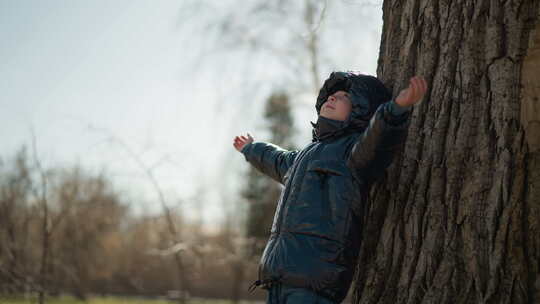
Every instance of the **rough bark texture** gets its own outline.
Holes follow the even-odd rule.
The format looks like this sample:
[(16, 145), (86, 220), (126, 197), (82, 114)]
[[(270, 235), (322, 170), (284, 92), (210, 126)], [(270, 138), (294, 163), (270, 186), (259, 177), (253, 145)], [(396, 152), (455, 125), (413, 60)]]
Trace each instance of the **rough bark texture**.
[(409, 77), (418, 74), (427, 78), (430, 88), (423, 102), (415, 107), (406, 143), (384, 178), (372, 188), (366, 210), (366, 221), (353, 298), (354, 303), (540, 303), (540, 125), (540, 48), (539, 1), (490, 1), (486, 0), (468, 1), (388, 0), (383, 3), (384, 23), (379, 60), (378, 75), (396, 93), (407, 85)]

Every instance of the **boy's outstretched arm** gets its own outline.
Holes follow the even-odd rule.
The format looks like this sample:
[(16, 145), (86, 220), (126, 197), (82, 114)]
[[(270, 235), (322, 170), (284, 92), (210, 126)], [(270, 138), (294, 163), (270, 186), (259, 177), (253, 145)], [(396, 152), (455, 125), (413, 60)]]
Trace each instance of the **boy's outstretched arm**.
[(409, 87), (401, 91), (396, 99), (381, 105), (374, 114), (368, 126), (353, 147), (349, 161), (349, 166), (353, 168), (364, 181), (370, 184), (379, 178), (392, 161), (395, 154), (398, 151), (406, 136), (409, 121), (410, 107), (420, 102), (427, 90), (427, 82), (421, 77), (416, 76), (411, 78)]
[(298, 151), (288, 151), (283, 149), (278, 146), (272, 144), (260, 142), (255, 142), (252, 136), (248, 134), (245, 136), (236, 136), (233, 145), (237, 151), (241, 152), (245, 156), (246, 160), (261, 172), (272, 178), (278, 182), (284, 185), (284, 177), (287, 171), (293, 163)]

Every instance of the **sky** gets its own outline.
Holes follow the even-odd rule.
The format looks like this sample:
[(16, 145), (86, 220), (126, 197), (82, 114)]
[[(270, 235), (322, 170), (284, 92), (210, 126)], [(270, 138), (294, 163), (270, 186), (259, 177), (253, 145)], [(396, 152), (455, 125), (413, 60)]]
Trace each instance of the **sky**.
[[(266, 95), (281, 84), (269, 81), (264, 85), (264, 79), (288, 79), (268, 55), (249, 57), (249, 50), (224, 51), (214, 42), (217, 34), (196, 32), (203, 28), (200, 22), (209, 22), (235, 0), (210, 1), (198, 11), (186, 8), (186, 1), (101, 0), (85, 1), (0, 0), (0, 139), (0, 158), (9, 159), (23, 145), (30, 146), (34, 136), (39, 157), (45, 168), (80, 166), (90, 172), (106, 172), (117, 188), (134, 202), (137, 212), (146, 213), (159, 212), (156, 193), (136, 159), (151, 169), (171, 206), (179, 202), (194, 215), (202, 215), (207, 223), (217, 222), (228, 200), (235, 200), (248, 164), (232, 147), (232, 137), (248, 131), (264, 140), (264, 126), (261, 113)], [(343, 1), (328, 11), (321, 43), (328, 48), (332, 63), (323, 65), (320, 76), (322, 80), (331, 70), (346, 69), (375, 73), (382, 22), (381, 8), (378, 4), (360, 5), (360, 1)], [(309, 120), (315, 119), (311, 102), (315, 97), (313, 92), (297, 92), (293, 98), (299, 146), (309, 143)]]

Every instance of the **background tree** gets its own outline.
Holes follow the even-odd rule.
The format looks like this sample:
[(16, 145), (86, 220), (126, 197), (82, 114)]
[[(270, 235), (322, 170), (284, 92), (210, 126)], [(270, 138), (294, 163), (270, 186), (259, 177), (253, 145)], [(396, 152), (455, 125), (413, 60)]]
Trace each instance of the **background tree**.
[(540, 194), (539, 95), (538, 55), (540, 28), (538, 24), (539, 1), (407, 1), (387, 0), (383, 5), (384, 23), (377, 74), (396, 94), (413, 74), (426, 76), (430, 87), (423, 103), (415, 107), (406, 144), (389, 170), (387, 176), (373, 187), (366, 210), (361, 253), (359, 260), (354, 296), (354, 303), (539, 303)]
[(57, 229), (64, 218), (64, 216), (71, 206), (59, 204), (55, 191), (50, 190), (55, 187), (56, 173), (53, 169), (45, 169), (38, 154), (37, 143), (37, 139), (32, 131), (32, 149), (33, 169), (30, 170), (36, 174), (36, 182), (32, 183), (33, 186), (31, 190), (38, 216), (39, 224), (40, 244), (39, 273), (37, 281), (38, 302), (41, 304), (45, 303), (47, 295), (50, 291), (50, 278), (55, 266), (52, 248), (54, 244), (53, 237)]
[(30, 241), (29, 234), (31, 214), (29, 209), (30, 203), (30, 191), (32, 187), (32, 183), (26, 149), (22, 148), (16, 155), (14, 161), (0, 161), (0, 242), (3, 246), (0, 246), (0, 293), (11, 294), (15, 294), (24, 292), (29, 283), (27, 280), (30, 274), (29, 272), (32, 266), (31, 262)]
[[(197, 25), (196, 31), (204, 31), (204, 35), (210, 39), (214, 39), (212, 46), (219, 45), (221, 53), (243, 51), (243, 61), (247, 66), (240, 64), (235, 60), (234, 69), (243, 68), (253, 69), (260, 57), (269, 58), (284, 71), (283, 75), (275, 80), (281, 81), (280, 85), (295, 89), (301, 92), (309, 91), (316, 92), (320, 86), (320, 78), (321, 62), (333, 61), (324, 52), (320, 42), (321, 28), (330, 4), (328, 0), (278, 1), (271, 2), (260, 0), (247, 2), (236, 0), (230, 0), (225, 8), (222, 3), (208, 1), (188, 1), (184, 2), (182, 24), (186, 26), (190, 23)], [(269, 81), (262, 75), (258, 77), (251, 77), (253, 73), (247, 73), (244, 82), (256, 81), (258, 87), (262, 81)], [(210, 51), (206, 50), (200, 53), (202, 57), (193, 63), (198, 65), (216, 50), (213, 46)], [(203, 17), (195, 23), (190, 17), (201, 11), (212, 12), (206, 16), (208, 20)], [(308, 77), (297, 77), (303, 73)]]
[[(94, 131), (100, 132), (108, 135), (108, 141), (121, 147), (136, 164), (143, 173), (151, 185), (157, 197), (157, 200), (162, 208), (163, 218), (166, 224), (168, 237), (165, 246), (170, 249), (168, 251), (173, 258), (176, 266), (176, 276), (177, 290), (179, 293), (178, 302), (182, 304), (187, 302), (190, 292), (190, 288), (189, 272), (187, 264), (184, 260), (183, 254), (181, 249), (184, 245), (182, 238), (182, 225), (181, 216), (176, 216), (180, 208), (175, 209), (171, 207), (167, 201), (165, 194), (158, 180), (154, 174), (154, 170), (164, 161), (168, 160), (168, 156), (164, 156), (152, 165), (146, 164), (139, 154), (135, 153), (128, 143), (113, 134), (108, 130), (92, 127)], [(180, 207), (181, 201), (178, 201), (178, 207)], [(159, 251), (164, 244), (160, 244)]]
[[(246, 187), (241, 195), (248, 201), (247, 214), (247, 222), (246, 233), (249, 238), (253, 238), (253, 246), (252, 250), (254, 255), (260, 255), (268, 238), (277, 201), (281, 191), (281, 186), (274, 181), (263, 175), (253, 167), (251, 165), (248, 170)], [(285, 149), (293, 150), (294, 146), (292, 140), (294, 133), (293, 124), (293, 120), (289, 98), (286, 93), (274, 93), (267, 99), (265, 109), (264, 116), (270, 135), (268, 141)]]
[(89, 292), (100, 286), (92, 286), (98, 281), (106, 281), (110, 279), (117, 267), (108, 262), (108, 252), (118, 246), (110, 241), (109, 235), (119, 230), (121, 222), (125, 219), (126, 207), (120, 200), (120, 196), (114, 192), (109, 181), (103, 176), (88, 176), (79, 168), (74, 168), (61, 175), (58, 189), (56, 190), (58, 203), (64, 206), (63, 210), (69, 210), (63, 214), (64, 219), (60, 224), (56, 237), (57, 241), (53, 247), (57, 261), (55, 282), (58, 290), (68, 291), (80, 299), (85, 300)]

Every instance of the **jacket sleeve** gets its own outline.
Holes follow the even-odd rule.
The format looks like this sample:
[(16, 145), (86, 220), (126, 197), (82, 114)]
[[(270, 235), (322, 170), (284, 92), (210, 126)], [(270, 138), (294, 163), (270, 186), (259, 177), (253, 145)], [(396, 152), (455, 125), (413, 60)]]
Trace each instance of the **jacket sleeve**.
[(353, 146), (349, 160), (348, 166), (356, 171), (357, 175), (369, 184), (375, 181), (383, 175), (385, 170), (391, 163), (396, 153), (405, 140), (408, 128), (410, 112), (409, 110), (404, 111), (397, 115), (395, 113), (396, 106), (392, 100), (381, 105), (376, 111), (370, 121), (368, 126), (361, 135)]
[(241, 151), (244, 155), (247, 161), (261, 172), (282, 184), (284, 184), (284, 177), (287, 171), (292, 165), (299, 151), (288, 151), (283, 149), (276, 145), (262, 142), (255, 142), (245, 146)]

